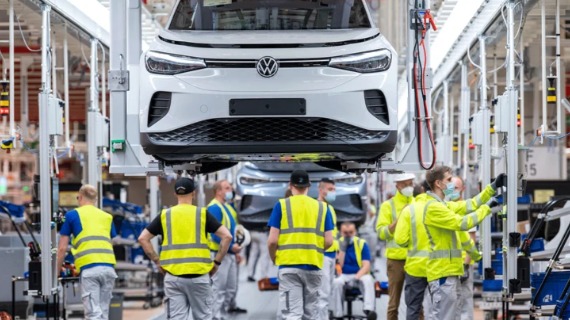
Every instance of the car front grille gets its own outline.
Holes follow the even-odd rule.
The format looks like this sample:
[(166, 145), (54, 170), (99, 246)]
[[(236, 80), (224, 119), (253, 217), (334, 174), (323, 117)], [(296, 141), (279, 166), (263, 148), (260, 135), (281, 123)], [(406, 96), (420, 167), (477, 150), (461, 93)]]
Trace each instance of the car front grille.
[(349, 142), (384, 138), (387, 133), (383, 131), (373, 131), (364, 129), (334, 120), (319, 118), (236, 118), (226, 119), (212, 119), (203, 121), (168, 132), (160, 133), (150, 133), (149, 138), (156, 142), (170, 143), (175, 142), (194, 143), (217, 142), (287, 142), (310, 141), (338, 141)]
[(388, 125), (389, 125), (389, 121), (388, 108), (385, 96), (382, 91), (378, 90), (365, 90), (364, 93), (365, 103), (369, 112), (373, 115), (378, 119)]
[(165, 116), (168, 112), (170, 107), (171, 101), (172, 93), (168, 92), (157, 92), (153, 94), (149, 105), (148, 120), (148, 127), (153, 125)]

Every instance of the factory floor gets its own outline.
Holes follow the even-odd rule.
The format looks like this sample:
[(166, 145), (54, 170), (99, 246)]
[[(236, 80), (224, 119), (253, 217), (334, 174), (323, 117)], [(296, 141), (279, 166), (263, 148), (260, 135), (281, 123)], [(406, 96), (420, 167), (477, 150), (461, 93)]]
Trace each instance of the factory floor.
[[(248, 309), (246, 314), (235, 315), (228, 319), (237, 320), (241, 320), (252, 319), (256, 320), (275, 319), (278, 302), (278, 291), (260, 292), (257, 288), (257, 283), (248, 282), (246, 278), (245, 266), (241, 266), (240, 281), (238, 289), (237, 304), (240, 308)], [(166, 316), (163, 311), (163, 307), (146, 310), (142, 310), (142, 303), (132, 302), (125, 302), (123, 316), (123, 320), (140, 320), (145, 319), (162, 320), (166, 320)], [(380, 319), (384, 319), (387, 311), (388, 296), (382, 294), (382, 297), (376, 300), (376, 310)], [(378, 258), (375, 262), (376, 270), (385, 270), (386, 262), (384, 258)], [(354, 302), (353, 309), (355, 314), (362, 314), (362, 302)], [(484, 316), (483, 312), (475, 307), (474, 320), (483, 320)], [(381, 281), (387, 281), (385, 271), (376, 273), (377, 278)], [(406, 306), (402, 303), (400, 310)]]

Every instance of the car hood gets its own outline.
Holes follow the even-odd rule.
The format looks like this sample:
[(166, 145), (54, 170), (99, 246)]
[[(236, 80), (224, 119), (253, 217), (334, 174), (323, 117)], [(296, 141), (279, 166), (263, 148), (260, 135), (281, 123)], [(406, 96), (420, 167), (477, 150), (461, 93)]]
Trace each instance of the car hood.
[(328, 30), (295, 30), (285, 31), (281, 30), (277, 31), (215, 31), (173, 31), (164, 29), (160, 31), (159, 36), (162, 40), (172, 41), (199, 46), (205, 46), (228, 45), (232, 46), (239, 45), (271, 45), (288, 44), (303, 45), (314, 44), (331, 45), (337, 43), (343, 44), (343, 43), (369, 39), (379, 35), (379, 30), (376, 28), (368, 28), (364, 29)]

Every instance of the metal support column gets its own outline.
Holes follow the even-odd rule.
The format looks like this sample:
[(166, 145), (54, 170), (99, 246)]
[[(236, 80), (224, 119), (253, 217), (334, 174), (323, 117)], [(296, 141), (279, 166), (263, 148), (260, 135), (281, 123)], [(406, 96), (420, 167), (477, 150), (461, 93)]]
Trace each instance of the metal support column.
[(29, 108), (28, 82), (28, 68), (33, 62), (33, 58), (29, 57), (22, 57), (20, 60), (20, 117), (20, 125), (22, 138), (28, 137)]
[(102, 133), (96, 131), (101, 128), (97, 128), (97, 118), (99, 111), (99, 92), (98, 88), (99, 84), (98, 79), (98, 40), (94, 38), (91, 39), (90, 80), (90, 97), (87, 115), (87, 148), (88, 152), (87, 159), (88, 162), (87, 167), (88, 172), (87, 177), (87, 183), (93, 186), (99, 190), (99, 186), (101, 173), (100, 174), (101, 168), (99, 160), (99, 149), (97, 143), (97, 135)]
[(42, 296), (49, 297), (54, 286), (55, 279), (53, 276), (54, 259), (52, 259), (52, 241), (51, 218), (52, 214), (51, 183), (51, 168), (50, 161), (52, 158), (50, 147), (50, 135), (48, 115), (49, 109), (49, 96), (51, 92), (51, 71), (49, 67), (50, 33), (50, 17), (51, 7), (45, 4), (41, 6), (42, 14), (42, 31), (41, 66), (42, 70), (41, 77), (41, 88), (39, 96), (39, 129), (40, 133), (39, 142), (39, 169), (40, 181), (41, 243), (42, 255), (41, 253), (42, 276)]
[(65, 121), (64, 128), (65, 134), (64, 132), (65, 145), (67, 148), (71, 148), (70, 135), (70, 116), (69, 112), (70, 108), (69, 87), (69, 71), (68, 42), (67, 21), (64, 27), (63, 52), (63, 65), (64, 79), (64, 96), (65, 104), (64, 117)]
[[(477, 130), (483, 130), (483, 142), (481, 146), (481, 158), (479, 162), (481, 173), (481, 185), (484, 187), (491, 182), (491, 145), (489, 128), (490, 126), (490, 112), (487, 99), (487, 78), (486, 55), (486, 37), (482, 35), (479, 36), (480, 58), (480, 73), (481, 79), (480, 88), (480, 109), (482, 113), (482, 122), (483, 128), (481, 129), (477, 128)], [(491, 242), (491, 223), (490, 219), (484, 219), (481, 225), (480, 235), (480, 241), (482, 245), (483, 270), (491, 267), (491, 253), (492, 249)]]
[(467, 66), (464, 62), (461, 65), (461, 108), (460, 106), (461, 114), (461, 132), (463, 135), (463, 156), (462, 154), (463, 161), (461, 162), (463, 165), (462, 177), (465, 182), (467, 179), (468, 168), (469, 138), (469, 128), (470, 106), (470, 90), (468, 82), (468, 75)]
[(509, 96), (509, 123), (507, 129), (506, 162), (508, 180), (507, 189), (507, 207), (505, 208), (507, 211), (506, 236), (503, 240), (503, 245), (507, 252), (507, 267), (504, 274), (504, 284), (508, 294), (512, 295), (510, 284), (517, 279), (517, 246), (510, 246), (509, 239), (510, 234), (516, 232), (517, 216), (518, 178), (517, 172), (518, 170), (518, 151), (517, 118), (517, 104), (518, 100), (516, 87), (515, 83), (516, 79), (515, 74), (515, 44), (514, 33), (515, 29), (514, 16), (514, 10), (516, 5), (514, 0), (510, 0), (507, 5), (508, 18), (507, 29), (507, 48), (508, 52), (507, 71), (507, 92)]

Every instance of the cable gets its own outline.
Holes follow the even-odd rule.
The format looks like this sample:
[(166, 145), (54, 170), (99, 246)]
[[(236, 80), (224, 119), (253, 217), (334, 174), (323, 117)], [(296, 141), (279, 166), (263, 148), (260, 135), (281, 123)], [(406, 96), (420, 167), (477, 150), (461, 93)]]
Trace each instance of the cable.
[(18, 23), (18, 27), (21, 34), (22, 39), (27, 49), (32, 52), (39, 52), (43, 49), (32, 49), (28, 44), (21, 27), (21, 23), (19, 19), (19, 15), (16, 15), (16, 19)]

